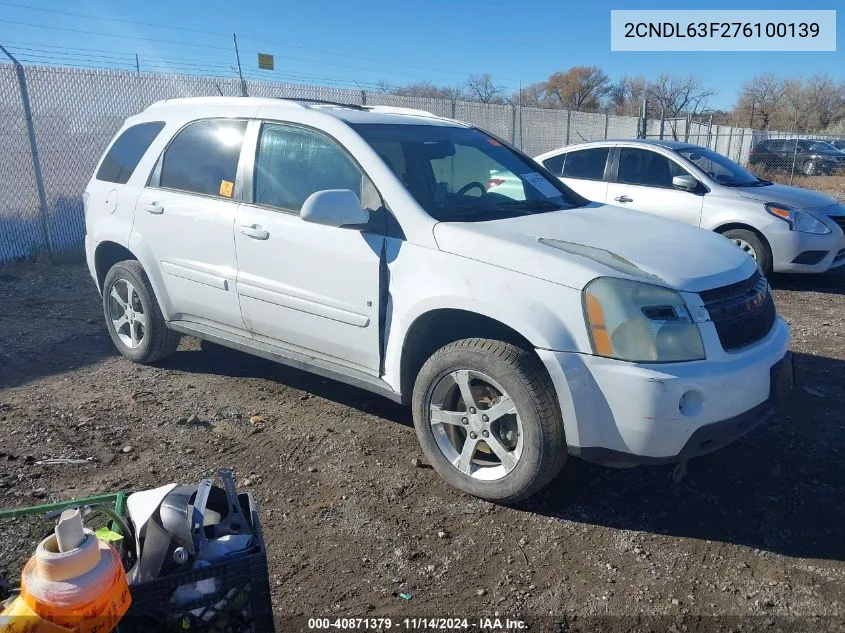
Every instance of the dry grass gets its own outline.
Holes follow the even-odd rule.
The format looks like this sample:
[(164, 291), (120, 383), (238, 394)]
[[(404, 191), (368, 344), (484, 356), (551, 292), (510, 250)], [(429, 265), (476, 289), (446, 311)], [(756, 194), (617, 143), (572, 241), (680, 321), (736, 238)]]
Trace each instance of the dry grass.
[(796, 175), (790, 184), (789, 172), (774, 172), (754, 173), (760, 177), (775, 182), (817, 191), (833, 197), (845, 203), (845, 175), (841, 174), (833, 175), (806, 176), (800, 175)]

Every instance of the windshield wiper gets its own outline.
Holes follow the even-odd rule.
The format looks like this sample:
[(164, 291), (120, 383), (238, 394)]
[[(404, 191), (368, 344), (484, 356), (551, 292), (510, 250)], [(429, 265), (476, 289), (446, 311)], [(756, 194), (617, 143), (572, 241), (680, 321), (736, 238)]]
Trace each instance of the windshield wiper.
[(530, 201), (526, 200), (522, 201), (512, 200), (514, 201), (504, 201), (496, 204), (495, 206), (499, 208), (505, 208), (509, 209), (533, 211), (556, 210), (561, 210), (567, 208), (559, 203), (557, 203), (547, 200), (538, 200)]

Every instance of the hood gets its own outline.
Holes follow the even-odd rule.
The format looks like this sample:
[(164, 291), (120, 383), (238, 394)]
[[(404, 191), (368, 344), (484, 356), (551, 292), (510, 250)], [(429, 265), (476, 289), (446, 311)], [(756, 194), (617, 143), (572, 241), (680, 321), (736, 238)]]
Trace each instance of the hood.
[(596, 203), (581, 208), (485, 222), (442, 222), (435, 225), (434, 235), (440, 250), (579, 289), (598, 276), (608, 276), (637, 279), (679, 290), (695, 292), (731, 284), (748, 278), (756, 268), (755, 262), (723, 236), (690, 225), (644, 213)]
[(755, 187), (732, 187), (731, 189), (739, 195), (749, 199), (758, 200), (764, 203), (771, 202), (786, 205), (796, 209), (816, 209), (837, 204), (837, 201), (833, 198), (815, 191), (784, 185), (774, 184), (769, 186)]

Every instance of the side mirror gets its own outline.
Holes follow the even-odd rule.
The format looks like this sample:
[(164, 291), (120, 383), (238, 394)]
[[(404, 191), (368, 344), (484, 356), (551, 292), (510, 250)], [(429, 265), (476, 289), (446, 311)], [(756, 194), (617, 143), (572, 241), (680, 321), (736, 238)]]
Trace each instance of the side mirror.
[(363, 208), (358, 197), (353, 191), (346, 189), (336, 189), (319, 191), (312, 194), (305, 200), (300, 212), (301, 219), (312, 223), (336, 227), (351, 227), (367, 224), (369, 220), (369, 211)]
[(695, 191), (698, 187), (699, 183), (693, 176), (686, 174), (673, 177), (672, 181), (673, 187), (690, 192)]

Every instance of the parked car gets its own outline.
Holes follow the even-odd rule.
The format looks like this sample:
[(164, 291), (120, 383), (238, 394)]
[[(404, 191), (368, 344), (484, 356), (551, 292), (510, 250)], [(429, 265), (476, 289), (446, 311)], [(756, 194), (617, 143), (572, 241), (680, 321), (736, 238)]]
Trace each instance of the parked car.
[(703, 147), (681, 142), (652, 140), (594, 142), (571, 146), (543, 154), (536, 159), (561, 178), (565, 184), (586, 198), (677, 220), (717, 232), (725, 236), (756, 260), (764, 272), (822, 272), (845, 265), (845, 205), (825, 195), (805, 189), (775, 184), (757, 177), (723, 155)]
[(808, 176), (823, 174), (832, 174), (845, 168), (845, 155), (829, 143), (815, 140), (775, 139), (768, 139), (758, 143), (752, 147), (749, 158), (749, 165), (768, 170), (780, 171), (793, 169)]
[[(697, 228), (585, 200), (527, 156), (477, 128), (423, 113), (390, 113), (371, 108), (269, 99), (218, 97), (161, 101), (128, 120), (106, 152), (85, 192), (87, 266), (102, 295), (106, 326), (119, 353), (139, 363), (154, 363), (173, 353), (184, 333), (349, 383), (411, 406), (416, 433), (427, 460), (447, 482), (468, 493), (497, 502), (514, 502), (534, 493), (556, 476), (570, 454), (610, 465), (683, 462), (727, 444), (766, 419), (791, 383), (790, 329), (776, 313), (769, 286), (753, 261), (724, 239)], [(484, 186), (493, 171), (513, 175), (519, 183), (505, 195)]]

